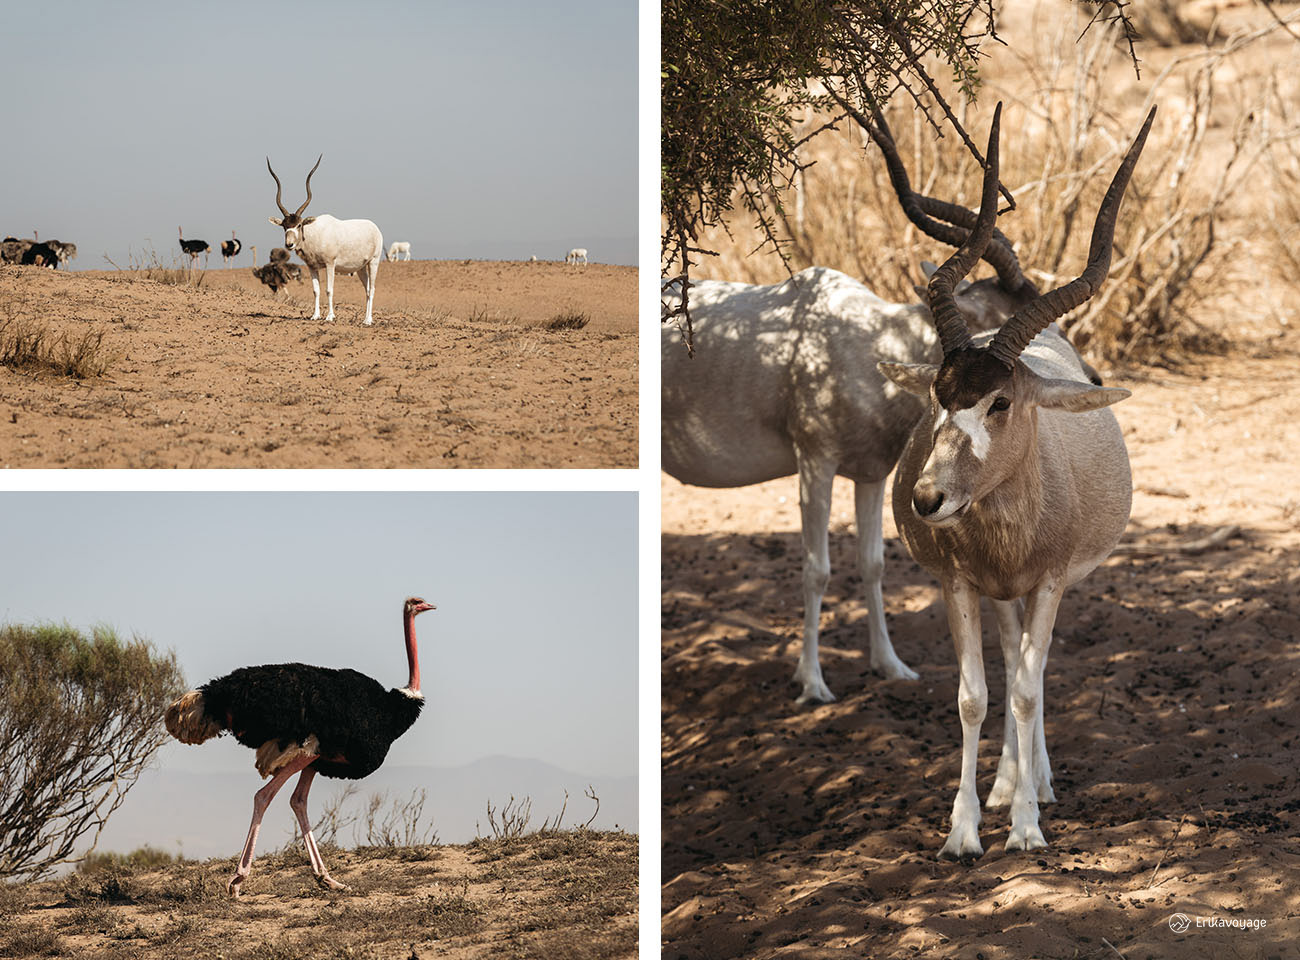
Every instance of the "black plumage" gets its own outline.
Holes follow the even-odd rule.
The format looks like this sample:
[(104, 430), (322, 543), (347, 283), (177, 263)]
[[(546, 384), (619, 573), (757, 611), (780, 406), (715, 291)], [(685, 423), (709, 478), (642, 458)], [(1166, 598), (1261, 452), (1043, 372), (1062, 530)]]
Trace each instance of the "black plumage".
[(182, 228), (178, 226), (178, 232), (180, 235), (180, 243), (183, 253), (187, 254), (194, 260), (200, 254), (206, 254), (210, 249), (209, 245), (206, 241), (198, 240), (188, 240), (184, 238)]
[(229, 260), (237, 256), (242, 248), (241, 242), (236, 238), (232, 231), (232, 240), (221, 242), (221, 249), (223, 260)]
[(327, 668), (297, 663), (243, 667), (199, 687), (205, 716), (231, 732), (240, 743), (256, 750), (272, 740), (283, 750), (316, 737), (320, 758), (312, 766), (321, 776), (359, 780), (375, 771), (383, 762), (393, 741), (411, 727), (420, 714), (424, 699), (395, 689), (387, 689), (371, 678), (355, 670)]
[(56, 251), (44, 242), (37, 242), (30, 245), (21, 255), (21, 263), (25, 265), (42, 265), (52, 269), (57, 268), (58, 259)]

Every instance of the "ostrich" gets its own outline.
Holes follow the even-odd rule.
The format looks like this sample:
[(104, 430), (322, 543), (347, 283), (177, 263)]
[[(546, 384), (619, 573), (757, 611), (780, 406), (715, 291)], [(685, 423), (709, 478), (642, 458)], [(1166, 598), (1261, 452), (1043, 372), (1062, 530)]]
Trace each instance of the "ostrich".
[(252, 821), (236, 872), (226, 887), (235, 898), (250, 872), (262, 816), (277, 792), (294, 773), (302, 773), (289, 802), (297, 818), (318, 885), (330, 889), (347, 889), (329, 875), (317, 847), (307, 814), (307, 796), (314, 776), (361, 780), (381, 766), (393, 741), (414, 723), (423, 707), (414, 623), (415, 616), (436, 607), (415, 596), (404, 603), (404, 632), (410, 679), (405, 687), (386, 691), (378, 682), (354, 670), (325, 668), (296, 663), (243, 667), (188, 692), (168, 707), (164, 719), (169, 733), (183, 743), (200, 743), (229, 729), (240, 743), (256, 750), (255, 765), (260, 775), (271, 780), (255, 793)]
[(198, 240), (185, 240), (183, 234), (183, 229), (178, 226), (178, 233), (180, 237), (180, 243), (183, 253), (188, 254), (191, 259), (191, 267), (193, 267), (200, 253), (204, 254), (206, 264), (206, 256), (210, 249), (209, 245), (206, 241)]
[(222, 255), (228, 269), (230, 260), (237, 256), (241, 249), (241, 243), (235, 236), (236, 232), (232, 230), (231, 241), (222, 241), (221, 246)]

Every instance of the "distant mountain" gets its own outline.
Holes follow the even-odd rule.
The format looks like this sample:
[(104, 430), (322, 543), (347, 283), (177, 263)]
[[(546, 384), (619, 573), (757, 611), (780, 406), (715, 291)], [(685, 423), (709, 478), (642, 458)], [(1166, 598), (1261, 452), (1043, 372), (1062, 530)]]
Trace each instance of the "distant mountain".
[[(513, 796), (519, 805), (531, 799), (531, 828), (557, 816), (569, 796), (562, 826), (586, 823), (596, 807), (583, 793), (591, 785), (601, 803), (592, 827), (637, 832), (637, 777), (595, 777), (561, 769), (537, 760), (493, 756), (459, 767), (387, 766), (357, 784), (358, 791), (343, 810), (363, 816), (370, 795), (387, 793), (388, 800), (406, 801), (421, 787), (427, 792), (421, 825), (431, 822), (440, 842), (460, 843), (491, 834), (487, 816), (487, 803), (500, 812)], [(126, 853), (147, 844), (194, 858), (237, 854), (244, 840), (252, 810), (252, 797), (261, 782), (250, 764), (246, 772), (192, 773), (159, 768), (146, 771), (103, 831), (97, 850)], [(263, 823), (258, 849), (269, 850), (283, 846), (292, 836), (293, 817), (287, 802), (295, 781), (291, 780), (278, 794)], [(316, 778), (308, 801), (313, 823), (318, 821), (324, 805), (353, 781)], [(365, 842), (363, 821), (359, 838), (350, 827), (339, 833), (339, 842), (346, 847)]]

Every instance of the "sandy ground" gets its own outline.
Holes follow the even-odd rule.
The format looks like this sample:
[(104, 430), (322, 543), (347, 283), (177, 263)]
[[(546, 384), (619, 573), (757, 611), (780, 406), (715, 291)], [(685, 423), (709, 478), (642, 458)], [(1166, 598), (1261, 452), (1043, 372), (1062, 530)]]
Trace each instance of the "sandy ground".
[[(105, 376), (78, 380), (30, 366), (0, 368), (0, 466), (17, 467), (634, 467), (637, 453), (636, 269), (602, 265), (573, 269), (557, 263), (412, 261), (380, 264), (372, 328), (362, 326), (364, 291), (354, 275), (335, 278), (336, 323), (311, 322), (311, 283), (297, 283), (275, 298), (246, 268), (208, 270), (198, 285), (160, 283), (128, 271), (72, 274), (10, 266), (0, 267), (0, 321), (46, 327), (49, 341), (99, 330), (110, 362)], [(581, 330), (548, 330), (547, 321), (568, 311), (586, 315), (589, 321)]]
[[(738, 490), (704, 491), (663, 479), (664, 958), (911, 956), (978, 958), (1300, 957), (1300, 897), (1293, 882), (1300, 867), (1300, 746), (1293, 707), (1300, 695), (1300, 500), (1300, 397), (1294, 391), (1300, 336), (1281, 334), (1229, 357), (1204, 359), (1178, 371), (1118, 371), (1107, 378), (1135, 393), (1114, 409), (1125, 430), (1137, 489), (1125, 544), (1179, 545), (1233, 523), (1242, 529), (1225, 546), (1200, 555), (1116, 555), (1064, 597), (1048, 669), (1046, 727), (1059, 800), (1041, 808), (1048, 851), (1006, 854), (1007, 810), (984, 811), (984, 857), (970, 867), (937, 861), (960, 771), (955, 662), (938, 585), (912, 562), (887, 519), (886, 607), (892, 636), (901, 658), (921, 674), (919, 682), (881, 680), (866, 664), (864, 610), (853, 552), (851, 484), (838, 479), (832, 525), (832, 579), (823, 618), (823, 669), (838, 702), (805, 710), (793, 704), (801, 615), (797, 486), (792, 478)], [(1001, 737), (1003, 685), (995, 626), (988, 608), (984, 617), (990, 705), (980, 760), (980, 796), (991, 786)], [(1197, 917), (1267, 923), (1262, 929), (1196, 927)], [(1180, 936), (1168, 924), (1178, 912), (1194, 925)]]
[(347, 891), (324, 891), (315, 885), (300, 843), (256, 860), (242, 896), (232, 900), (225, 890), (235, 859), (186, 862), (152, 870), (117, 867), (38, 883), (0, 885), (0, 958), (69, 957), (102, 960), (185, 960), (197, 957), (251, 960), (413, 960), (443, 957), (470, 960), (516, 960), (544, 956), (592, 960), (620, 960), (636, 956), (636, 835), (578, 830), (458, 845), (323, 850), (333, 876), (348, 885)]

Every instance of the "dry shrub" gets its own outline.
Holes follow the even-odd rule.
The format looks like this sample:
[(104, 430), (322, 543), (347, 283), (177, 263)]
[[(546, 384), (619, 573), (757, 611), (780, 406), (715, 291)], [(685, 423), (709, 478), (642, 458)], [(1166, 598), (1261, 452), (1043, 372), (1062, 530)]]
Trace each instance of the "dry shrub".
[(47, 928), (32, 927), (16, 929), (8, 934), (0, 943), (0, 957), (68, 956), (61, 936), (56, 932)]
[(55, 332), (47, 325), (24, 314), (24, 305), (11, 298), (5, 300), (0, 310), (0, 365), (17, 370), (25, 369), (42, 371), (77, 379), (103, 377), (116, 360), (116, 356), (103, 346), (104, 331), (85, 328), (76, 333)]
[(569, 309), (554, 316), (543, 324), (548, 331), (575, 330), (583, 329), (590, 322), (590, 318), (587, 314), (573, 309)]
[[(1063, 16), (1055, 35), (1041, 35), (1015, 71), (1015, 91), (988, 82), (978, 106), (958, 96), (953, 99), (964, 126), (983, 135), (995, 100), (1004, 99), (1000, 178), (1016, 199), (1017, 208), (1000, 216), (999, 227), (1010, 237), (1027, 275), (1043, 290), (1077, 277), (1086, 261), (1093, 219), (1112, 176), (1151, 104), (1160, 103), (1159, 113), (1121, 209), (1109, 279), (1099, 294), (1061, 322), (1080, 348), (1097, 360), (1151, 359), (1218, 344), (1222, 338), (1191, 320), (1199, 307), (1222, 294), (1221, 278), (1237, 247), (1224, 241), (1221, 225), (1228, 216), (1242, 216), (1262, 158), (1278, 143), (1292, 150), (1275, 161), (1279, 174), (1292, 188), (1287, 216), (1300, 219), (1293, 188), (1300, 173), (1293, 128), (1277, 121), (1268, 90), (1243, 88), (1225, 96), (1227, 67), (1276, 24), (1236, 35), (1220, 45), (1180, 56), (1142, 87), (1145, 100), (1113, 94), (1115, 78), (1130, 69), (1115, 25), (1096, 24), (1079, 40), (1080, 23)], [(815, 161), (780, 198), (788, 269), (777, 256), (753, 257), (763, 238), (756, 228), (737, 221), (701, 236), (700, 245), (721, 255), (702, 259), (700, 274), (756, 283), (778, 282), (809, 265), (831, 266), (862, 279), (875, 293), (894, 301), (915, 301), (921, 260), (945, 258), (950, 251), (917, 232), (900, 210), (877, 149), (852, 121), (841, 121), (836, 129), (811, 142), (800, 159)], [(978, 205), (980, 170), (956, 137), (939, 138), (901, 93), (886, 112), (915, 190), (968, 206)], [(1207, 147), (1206, 130), (1229, 115), (1232, 133), (1227, 151)], [(809, 113), (803, 125), (810, 131), (829, 119)], [(1289, 231), (1292, 255), (1300, 259), (1300, 246)]]
[(438, 839), (432, 823), (422, 824), (424, 807), (428, 792), (421, 787), (405, 799), (389, 799), (387, 794), (371, 794), (364, 815), (366, 845), (388, 848), (437, 845)]

